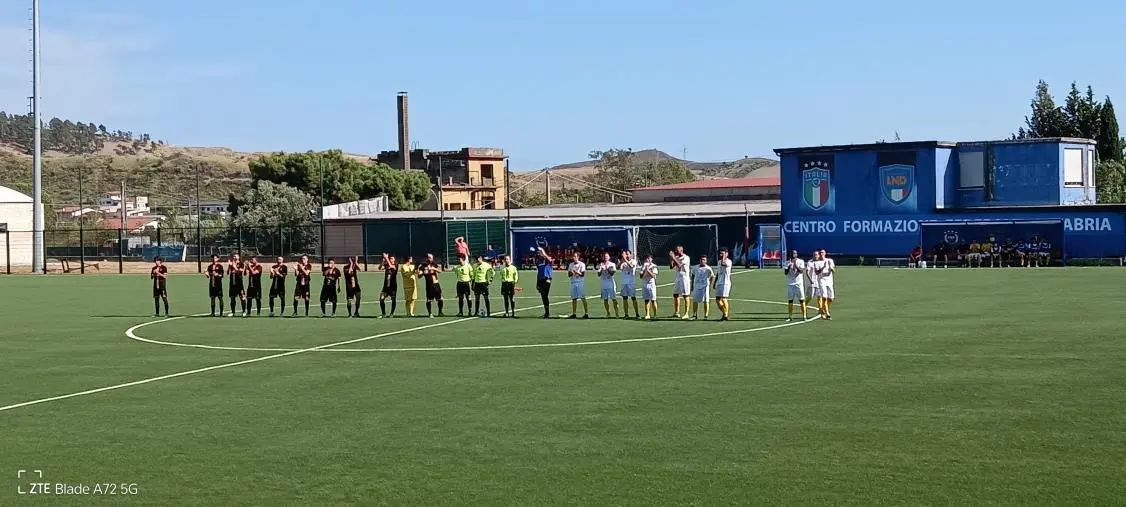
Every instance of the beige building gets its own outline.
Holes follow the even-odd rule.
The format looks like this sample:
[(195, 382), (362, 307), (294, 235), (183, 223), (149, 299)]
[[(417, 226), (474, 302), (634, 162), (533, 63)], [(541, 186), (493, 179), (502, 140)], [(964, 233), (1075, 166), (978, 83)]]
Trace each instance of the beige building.
[[(466, 210), (505, 209), (506, 186), (505, 175), (507, 154), (500, 148), (469, 147), (458, 150), (446, 151), (411, 150), (410, 168), (425, 170), (433, 185), (433, 190), (436, 197), (433, 208), (455, 211)], [(400, 151), (384, 151), (376, 157), (376, 161), (395, 167), (403, 167)]]

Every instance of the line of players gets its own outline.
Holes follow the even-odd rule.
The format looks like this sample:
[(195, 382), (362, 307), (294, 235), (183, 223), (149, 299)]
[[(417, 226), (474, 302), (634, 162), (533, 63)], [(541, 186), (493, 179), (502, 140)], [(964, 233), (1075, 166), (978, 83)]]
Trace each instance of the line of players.
[[(716, 302), (722, 313), (721, 320), (729, 320), (732, 263), (726, 250), (721, 250), (717, 269), (710, 267), (706, 256), (701, 256), (696, 266), (691, 266), (691, 259), (680, 245), (669, 255), (669, 265), (675, 274), (673, 286), (673, 317), (695, 321), (703, 305), (705, 320), (710, 316), (710, 293), (714, 289)], [(606, 252), (595, 270), (600, 281), (600, 291), (607, 317), (619, 317), (618, 295), (622, 300), (623, 318), (630, 318), (628, 303), (632, 302), (635, 318), (653, 319), (658, 311), (656, 278), (659, 271), (650, 254), (640, 268), (629, 251), (623, 251), (616, 263)], [(234, 253), (225, 264), (214, 254), (205, 274), (208, 280), (211, 315), (248, 316), (262, 313), (262, 277), (267, 268), (254, 257), (245, 262)], [(414, 316), (417, 293), (416, 277), (424, 279), (427, 314), (433, 318), (435, 305), (439, 316), (443, 315), (442, 289), (438, 279), (441, 269), (431, 253), (417, 267), (409, 255), (401, 265), (394, 257), (384, 254), (381, 269), (384, 273), (383, 287), (379, 295), (381, 317), (395, 316), (398, 279), (402, 278), (408, 316)], [(478, 256), (473, 265), (462, 255), (454, 271), (460, 316), (491, 316), (489, 287), (498, 272), (491, 263)], [(320, 303), (322, 316), (335, 316), (342, 278), (350, 317), (358, 317), (362, 293), (359, 283), (359, 258), (352, 257), (342, 271), (332, 259), (323, 270)], [(583, 308), (582, 318), (589, 318), (585, 281), (587, 267), (576, 252), (568, 268), (572, 309), (569, 318), (578, 318), (577, 310), (580, 302)], [(519, 275), (509, 256), (500, 256), (503, 266), (499, 269), (505, 317), (515, 317)], [(308, 256), (303, 256), (294, 270), (293, 316), (297, 316), (300, 303), (304, 302), (304, 315), (309, 315), (312, 269)], [(280, 315), (285, 316), (286, 281), (289, 269), (281, 256), (269, 268), (269, 316), (275, 316), (275, 300), (280, 301)], [(150, 275), (153, 281), (154, 316), (159, 316), (161, 301), (168, 316), (167, 268), (158, 257)], [(548, 297), (553, 259), (538, 249), (537, 284), (543, 297), (545, 318), (550, 318)], [(637, 277), (641, 277), (645, 316), (641, 317), (636, 298)], [(224, 277), (228, 279), (230, 313), (224, 313)], [(616, 287), (615, 275), (621, 276), (621, 290)], [(390, 314), (386, 309), (390, 299)]]
[(827, 320), (831, 319), (830, 309), (835, 298), (835, 262), (827, 254), (825, 249), (814, 251), (812, 258), (808, 261), (802, 260), (796, 250), (790, 250), (787, 262), (782, 267), (787, 279), (788, 320), (792, 321), (796, 302), (800, 309), (802, 320), (808, 319), (807, 303), (805, 286), (808, 279), (810, 287), (810, 297), (816, 300), (819, 318)]
[[(611, 259), (610, 253), (603, 253), (601, 262), (593, 267), (600, 284), (600, 295), (607, 318), (614, 317), (630, 318), (628, 303), (632, 303), (634, 318), (649, 320), (655, 318), (658, 311), (656, 279), (660, 271), (651, 254), (647, 255), (640, 267), (629, 251), (622, 251), (617, 261)], [(716, 303), (722, 314), (720, 321), (730, 320), (729, 294), (730, 296), (732, 263), (726, 249), (720, 251), (718, 265), (714, 270), (708, 263), (707, 255), (701, 256), (695, 267), (681, 245), (668, 252), (670, 269), (674, 270), (673, 295), (673, 317), (685, 320), (698, 320), (701, 305), (706, 319), (710, 316), (710, 294), (714, 289)], [(582, 319), (590, 318), (585, 278), (589, 268), (581, 259), (581, 254), (576, 251), (567, 267), (567, 275), (570, 281), (571, 314), (567, 318), (574, 319), (579, 318), (578, 307), (582, 306)], [(552, 258), (542, 248), (537, 250), (538, 283), (544, 303), (544, 318), (550, 318), (544, 281), (550, 286)], [(641, 291), (646, 315), (641, 316), (637, 302), (637, 277), (641, 279)], [(616, 285), (615, 275), (619, 276), (622, 283), (620, 289)], [(621, 314), (619, 314), (618, 296), (622, 299)]]

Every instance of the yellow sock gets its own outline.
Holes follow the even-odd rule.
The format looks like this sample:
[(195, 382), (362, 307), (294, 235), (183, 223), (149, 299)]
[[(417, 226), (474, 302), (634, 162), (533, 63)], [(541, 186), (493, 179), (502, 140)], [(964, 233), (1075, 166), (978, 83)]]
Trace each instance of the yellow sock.
[(807, 318), (808, 313), (807, 312), (807, 303), (803, 301), (802, 303), (801, 301), (801, 311), (803, 319)]
[(794, 304), (791, 302), (789, 302), (787, 306), (788, 306), (788, 315), (792, 317), (794, 308)]
[(704, 307), (704, 315), (706, 319), (710, 314), (710, 305), (707, 301), (703, 303)]
[(826, 313), (829, 313), (829, 310), (832, 304), (832, 300), (830, 299), (825, 301), (825, 309)]
[(613, 308), (615, 317), (619, 317), (619, 310), (617, 302), (617, 300), (613, 300)]
[(572, 315), (575, 315), (577, 312), (577, 300), (572, 300)]
[(604, 306), (607, 317), (610, 313), (610, 304), (609, 300), (604, 300)]
[(679, 314), (680, 300), (680, 298), (676, 296), (673, 297), (674, 307), (674, 314)]

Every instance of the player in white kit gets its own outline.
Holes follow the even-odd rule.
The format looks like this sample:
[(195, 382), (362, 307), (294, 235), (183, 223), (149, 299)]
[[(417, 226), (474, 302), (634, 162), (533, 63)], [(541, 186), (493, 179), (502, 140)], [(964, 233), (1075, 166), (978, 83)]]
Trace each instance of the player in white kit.
[(638, 310), (638, 304), (636, 296), (636, 278), (638, 266), (636, 260), (632, 259), (631, 253), (627, 250), (623, 250), (621, 257), (621, 262), (618, 267), (622, 282), (620, 295), (622, 299), (622, 305), (624, 317), (629, 319), (629, 301), (632, 301), (635, 318), (640, 318), (640, 314)]
[(617, 270), (617, 266), (611, 259), (609, 253), (603, 253), (601, 262), (597, 267), (597, 271), (600, 281), (600, 294), (606, 313), (606, 317), (610, 318), (610, 308), (612, 303), (615, 317), (618, 317), (617, 293), (615, 283), (615, 275)]
[[(670, 268), (674, 270), (675, 277), (673, 287), (674, 312), (672, 317), (680, 317), (686, 320), (689, 316), (690, 302), (689, 298), (691, 285), (690, 276), (692, 268), (690, 257), (684, 251), (683, 246), (677, 246), (675, 250), (670, 252)], [(680, 304), (683, 299), (684, 311), (683, 317), (680, 314)]]
[[(700, 305), (704, 305), (704, 318), (707, 319), (710, 313), (710, 297), (709, 290), (715, 279), (714, 270), (708, 265), (706, 256), (701, 256), (699, 260), (699, 264), (693, 268), (692, 275), (692, 300), (691, 304), (692, 311), (691, 320), (697, 320)], [(684, 318), (689, 318), (687, 313)]]
[(797, 250), (792, 250), (789, 254), (789, 259), (782, 267), (787, 279), (788, 320), (792, 321), (793, 317), (795, 300), (800, 306), (803, 320), (807, 318), (807, 307), (805, 302), (804, 279), (805, 281), (806, 264), (799, 256)]
[(640, 275), (642, 279), (642, 296), (646, 310), (646, 313), (643, 319), (648, 320), (657, 316), (658, 309), (657, 300), (657, 287), (656, 280), (659, 271), (657, 266), (653, 261), (652, 255), (647, 255), (644, 263), (641, 269)]
[(729, 298), (731, 286), (731, 272), (733, 264), (726, 249), (719, 250), (719, 260), (716, 267), (716, 276), (713, 285), (717, 305), (722, 313), (721, 321), (727, 321), (730, 317), (730, 313)]
[(571, 283), (570, 293), (572, 306), (572, 313), (569, 317), (571, 320), (577, 318), (577, 309), (579, 301), (581, 301), (584, 312), (582, 319), (589, 319), (589, 313), (588, 304), (585, 294), (585, 279), (586, 265), (581, 260), (581, 255), (577, 252), (573, 254), (573, 259), (568, 268), (568, 273)]
[(831, 318), (830, 308), (835, 298), (835, 284), (834, 280), (835, 268), (835, 263), (832, 259), (828, 257), (826, 251), (823, 249), (819, 251), (818, 279), (820, 286), (822, 313), (822, 318), (829, 321)]
[(822, 315), (822, 306), (820, 284), (817, 272), (821, 262), (820, 257), (820, 252), (815, 249), (810, 260), (806, 262), (806, 276), (810, 282), (809, 298), (816, 303), (819, 316)]

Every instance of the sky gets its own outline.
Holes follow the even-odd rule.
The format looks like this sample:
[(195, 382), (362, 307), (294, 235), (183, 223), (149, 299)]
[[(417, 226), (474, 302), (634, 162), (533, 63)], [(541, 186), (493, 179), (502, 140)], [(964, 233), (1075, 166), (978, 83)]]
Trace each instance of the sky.
[[(335, 148), (369, 154), (396, 148), (395, 93), (409, 92), (411, 141), (431, 150), (478, 146), (501, 147), (509, 153), (512, 170), (531, 170), (585, 159), (589, 151), (612, 148), (657, 149), (698, 162), (773, 155), (774, 148), (892, 140), (976, 140), (1004, 138), (1022, 125), (1037, 79), (1047, 80), (1061, 103), (1072, 81), (1119, 100), (1120, 124), (1126, 104), (1126, 2), (1102, 2), (1093, 7), (1034, 0), (915, 2), (892, 1), (700, 2), (698, 6), (675, 0), (572, 1), (568, 2), (421, 0), (258, 1), (41, 0), (43, 116), (99, 123), (185, 146), (222, 146), (244, 151), (299, 151)], [(0, 4), (0, 110), (27, 113), (30, 84), (30, 0), (11, 0)]]

